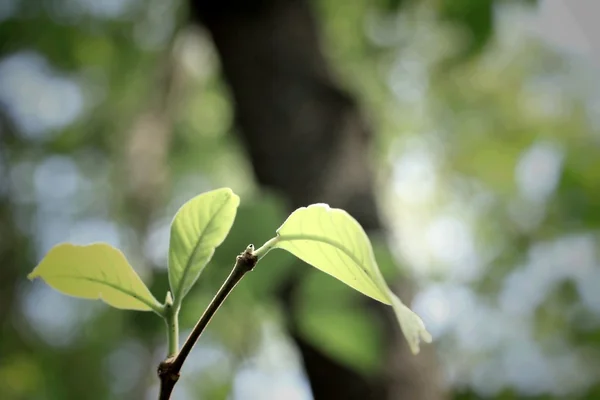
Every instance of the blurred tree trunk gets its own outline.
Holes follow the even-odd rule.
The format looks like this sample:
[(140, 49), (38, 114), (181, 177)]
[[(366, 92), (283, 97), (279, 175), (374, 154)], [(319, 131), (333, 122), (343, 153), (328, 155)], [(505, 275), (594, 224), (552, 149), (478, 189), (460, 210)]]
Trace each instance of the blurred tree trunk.
[[(209, 30), (220, 57), (223, 73), (230, 86), (236, 105), (237, 122), (259, 183), (285, 195), (291, 209), (316, 202), (327, 202), (333, 206), (344, 208), (357, 218), (369, 233), (381, 232), (383, 228), (375, 201), (368, 149), (371, 132), (353, 99), (338, 86), (328, 69), (320, 47), (317, 26), (308, 1), (300, 0), (191, 0), (192, 16)], [(294, 332), (292, 315), (292, 334), (302, 354), (306, 371), (316, 400), (347, 399), (380, 399), (433, 400), (442, 399), (437, 370), (430, 346), (417, 357), (411, 355), (400, 333), (390, 308), (365, 298), (362, 305), (381, 317), (388, 358), (386, 362), (386, 376), (371, 378), (363, 376), (324, 354)], [(285, 292), (293, 292), (295, 280), (290, 280)]]

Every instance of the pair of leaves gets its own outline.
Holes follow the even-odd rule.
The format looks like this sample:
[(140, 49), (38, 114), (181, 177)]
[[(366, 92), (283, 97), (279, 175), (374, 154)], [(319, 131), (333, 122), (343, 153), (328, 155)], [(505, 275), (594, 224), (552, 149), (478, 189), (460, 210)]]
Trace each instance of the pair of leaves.
[[(361, 293), (393, 307), (403, 332), (413, 353), (418, 353), (420, 340), (430, 342), (431, 338), (420, 318), (401, 302), (388, 287), (377, 266), (370, 241), (359, 223), (343, 210), (331, 208), (324, 204), (317, 204), (295, 210), (276, 232), (276, 236), (255, 252), (260, 259), (272, 248), (279, 248), (287, 251), (309, 264), (338, 279)], [(153, 310), (161, 315), (163, 307), (152, 295), (120, 251), (105, 244), (94, 244), (87, 246), (78, 246), (63, 244), (52, 249), (28, 277), (41, 277), (52, 287), (66, 294), (83, 298), (100, 299), (117, 308), (140, 310)], [(169, 253), (169, 280), (176, 310), (180, 305), (182, 300), (212, 257), (216, 247), (222, 243), (232, 226), (240, 199), (229, 189), (223, 188), (202, 194), (187, 202), (177, 213), (172, 223)]]
[[(99, 299), (116, 308), (162, 313), (162, 306), (151, 293), (128, 262), (122, 252), (103, 242), (84, 246), (62, 244), (55, 246), (29, 275), (29, 280), (40, 276), (53, 288), (68, 295), (90, 299)], [(233, 223), (239, 203), (239, 198), (228, 187), (204, 193), (190, 200), (179, 209), (171, 226), (169, 254), (169, 280), (175, 303), (179, 305), (211, 258), (215, 250), (225, 239)]]

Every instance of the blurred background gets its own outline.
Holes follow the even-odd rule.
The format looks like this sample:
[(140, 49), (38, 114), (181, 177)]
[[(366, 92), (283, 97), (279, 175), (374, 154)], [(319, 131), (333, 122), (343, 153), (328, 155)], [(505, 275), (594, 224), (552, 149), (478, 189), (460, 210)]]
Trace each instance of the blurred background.
[(480, 399), (600, 399), (600, 109), (600, 33), (593, 28), (600, 15), (600, 3), (593, 0), (347, 0), (1, 0), (0, 5), (0, 386), (2, 399), (157, 399), (156, 367), (166, 354), (164, 325), (154, 314), (119, 311), (97, 302), (64, 297), (40, 281), (28, 282), (26, 275), (53, 245), (65, 241), (83, 244), (102, 240), (122, 249), (157, 298), (163, 299), (168, 286), (166, 271), (169, 223), (176, 210), (190, 197), (213, 188), (229, 186), (243, 199), (233, 231), (182, 305), (182, 341), (247, 244), (262, 245), (295, 207), (321, 201), (349, 210), (371, 234), (380, 266), (401, 297), (421, 315), (435, 340), (413, 358), (387, 309), (282, 252), (273, 252), (233, 292), (185, 363), (174, 399), (296, 400), (351, 399), (461, 400)]

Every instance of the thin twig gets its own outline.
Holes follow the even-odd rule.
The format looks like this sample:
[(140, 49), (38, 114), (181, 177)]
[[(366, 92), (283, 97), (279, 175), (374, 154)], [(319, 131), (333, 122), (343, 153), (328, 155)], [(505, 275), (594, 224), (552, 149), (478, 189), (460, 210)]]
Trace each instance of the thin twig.
[(160, 388), (159, 400), (169, 400), (174, 387), (179, 378), (181, 369), (183, 364), (194, 346), (209, 322), (229, 294), (246, 273), (252, 270), (257, 263), (258, 259), (254, 253), (254, 249), (253, 245), (249, 245), (245, 251), (236, 258), (236, 262), (230, 274), (208, 306), (188, 337), (177, 355), (166, 359), (165, 361), (161, 362), (158, 368), (158, 375), (161, 383)]

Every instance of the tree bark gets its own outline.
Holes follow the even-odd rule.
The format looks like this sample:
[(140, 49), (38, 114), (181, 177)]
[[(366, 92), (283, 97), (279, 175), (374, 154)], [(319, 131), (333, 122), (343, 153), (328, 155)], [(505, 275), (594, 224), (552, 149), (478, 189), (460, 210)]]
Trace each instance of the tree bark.
[[(301, 0), (189, 0), (194, 20), (204, 25), (210, 33), (220, 57), (223, 74), (229, 85), (235, 102), (237, 125), (259, 183), (284, 195), (289, 202), (290, 210), (316, 202), (326, 202), (333, 206), (343, 208), (353, 215), (369, 233), (381, 233), (384, 229), (376, 204), (368, 150), (371, 132), (356, 103), (340, 86), (329, 71), (320, 46), (317, 25), (309, 3)], [(291, 315), (291, 334), (299, 347), (315, 400), (378, 399), (436, 400), (444, 398), (431, 346), (427, 346), (418, 357), (412, 356), (401, 334), (390, 307), (365, 298), (361, 305), (379, 316), (385, 329), (383, 338), (387, 353), (385, 376), (369, 378), (337, 362), (304, 340), (294, 329), (294, 315)], [(296, 279), (290, 279), (282, 293), (289, 295), (294, 289)], [(290, 301), (284, 297), (284, 303), (289, 307)]]

